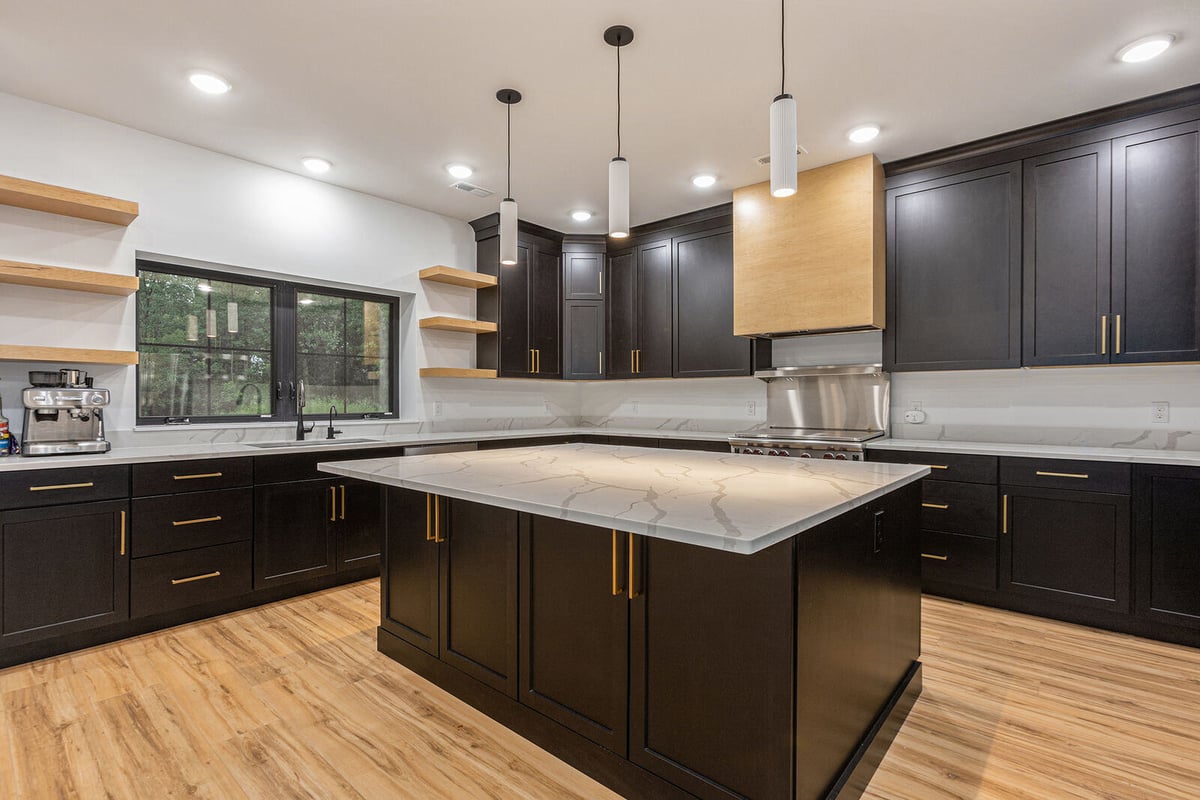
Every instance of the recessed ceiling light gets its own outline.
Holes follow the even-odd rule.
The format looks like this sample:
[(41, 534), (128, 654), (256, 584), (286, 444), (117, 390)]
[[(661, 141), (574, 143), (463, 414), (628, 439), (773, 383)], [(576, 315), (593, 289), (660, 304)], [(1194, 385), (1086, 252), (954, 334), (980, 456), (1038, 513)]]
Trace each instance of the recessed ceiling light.
[(197, 89), (205, 93), (217, 95), (226, 93), (230, 91), (231, 85), (227, 80), (220, 76), (210, 72), (198, 70), (193, 70), (188, 76), (190, 83)]
[(317, 157), (306, 157), (301, 160), (302, 165), (311, 172), (318, 174), (323, 174), (329, 172), (332, 166), (331, 162), (323, 158)]
[(473, 174), (473, 170), (470, 166), (455, 163), (446, 166), (446, 171), (453, 177), (457, 179), (464, 179), (469, 177)]
[(691, 181), (693, 185), (699, 188), (708, 188), (714, 186), (717, 180), (715, 176), (710, 174), (698, 174), (692, 177)]
[(868, 142), (877, 137), (880, 131), (880, 127), (875, 124), (864, 124), (851, 129), (846, 135), (852, 142), (861, 144)]
[(591, 219), (593, 215), (591, 211), (580, 209), (571, 212), (572, 219), (578, 222), (585, 222)]
[(1135, 63), (1150, 60), (1165, 52), (1175, 41), (1175, 36), (1170, 34), (1160, 34), (1142, 38), (1125, 46), (1118, 51), (1117, 56), (1118, 60), (1127, 63)]

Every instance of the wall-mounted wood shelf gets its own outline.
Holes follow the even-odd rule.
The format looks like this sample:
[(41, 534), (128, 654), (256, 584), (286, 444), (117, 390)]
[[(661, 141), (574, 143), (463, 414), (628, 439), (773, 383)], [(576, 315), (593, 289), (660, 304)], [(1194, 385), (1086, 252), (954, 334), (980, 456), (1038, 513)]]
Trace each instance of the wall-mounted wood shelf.
[(486, 288), (496, 286), (498, 282), (497, 277), (458, 269), (450, 267), (438, 265), (421, 270), (418, 277), (423, 280), (476, 289)]
[(419, 328), (427, 329), (478, 334), (493, 333), (497, 331), (497, 324), (493, 322), (480, 321), (443, 316), (436, 316), (419, 319)]
[(139, 354), (135, 351), (123, 351), (58, 347), (15, 345), (0, 345), (0, 361), (35, 362), (49, 362), (73, 364), (101, 364), (130, 366), (138, 364)]
[(139, 214), (138, 204), (134, 202), (52, 185), (6, 176), (0, 176), (0, 204), (123, 226), (129, 225)]
[(442, 368), (429, 367), (418, 370), (421, 378), (476, 378), (493, 379), (497, 377), (497, 371), (489, 369), (451, 368)]
[(128, 296), (139, 289), (139, 277), (4, 260), (0, 260), (0, 283), (4, 283), (123, 296)]

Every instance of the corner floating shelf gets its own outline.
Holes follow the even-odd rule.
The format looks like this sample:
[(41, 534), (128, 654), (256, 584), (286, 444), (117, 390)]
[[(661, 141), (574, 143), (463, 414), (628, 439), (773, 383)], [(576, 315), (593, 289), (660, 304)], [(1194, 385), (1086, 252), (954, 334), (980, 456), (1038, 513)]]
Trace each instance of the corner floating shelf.
[(421, 378), (476, 378), (493, 379), (497, 377), (497, 371), (489, 369), (447, 368), (428, 367), (418, 370)]
[(12, 284), (122, 296), (128, 296), (139, 289), (139, 277), (4, 260), (0, 260), (0, 283)]
[(37, 362), (50, 362), (76, 364), (100, 364), (129, 366), (138, 364), (139, 354), (135, 351), (123, 351), (42, 346), (0, 345), (0, 361)]
[(139, 214), (138, 204), (134, 202), (52, 185), (6, 176), (0, 176), (0, 204), (122, 226), (128, 226)]
[(436, 316), (419, 319), (419, 328), (437, 330), (479, 334), (493, 333), (497, 332), (497, 324), (493, 322), (480, 321), (443, 316)]
[(423, 280), (476, 289), (489, 288), (497, 285), (498, 281), (496, 277), (475, 272), (470, 272), (446, 266), (438, 265), (421, 270), (418, 277)]

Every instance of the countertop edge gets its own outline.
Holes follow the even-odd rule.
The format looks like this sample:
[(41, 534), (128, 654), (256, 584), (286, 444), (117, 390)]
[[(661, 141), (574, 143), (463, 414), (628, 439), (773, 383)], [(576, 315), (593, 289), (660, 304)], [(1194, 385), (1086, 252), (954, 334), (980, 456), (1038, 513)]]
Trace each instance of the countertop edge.
[(885, 439), (864, 443), (866, 450), (892, 450), (949, 453), (994, 456), (1045, 458), (1071, 460), (1200, 467), (1200, 451), (1190, 451), (1126, 448), (1107, 448), (1079, 446), (937, 440)]

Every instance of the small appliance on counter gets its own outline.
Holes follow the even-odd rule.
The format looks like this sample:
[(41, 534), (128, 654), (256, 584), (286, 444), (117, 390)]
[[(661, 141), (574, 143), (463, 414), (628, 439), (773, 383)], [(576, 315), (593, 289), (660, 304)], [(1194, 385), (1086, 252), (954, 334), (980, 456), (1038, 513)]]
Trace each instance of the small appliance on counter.
[(85, 371), (76, 369), (62, 369), (57, 372), (35, 371), (29, 373), (31, 387), (23, 390), (22, 401), (24, 408), (23, 456), (37, 456), (109, 452), (111, 445), (104, 437), (103, 409), (111, 403), (108, 389), (94, 388), (92, 380)]
[(755, 376), (767, 382), (767, 429), (740, 433), (729, 439), (732, 453), (859, 461), (863, 460), (863, 442), (885, 436), (888, 430), (890, 385), (890, 376), (879, 363), (841, 366), (788, 367), (755, 372)]

